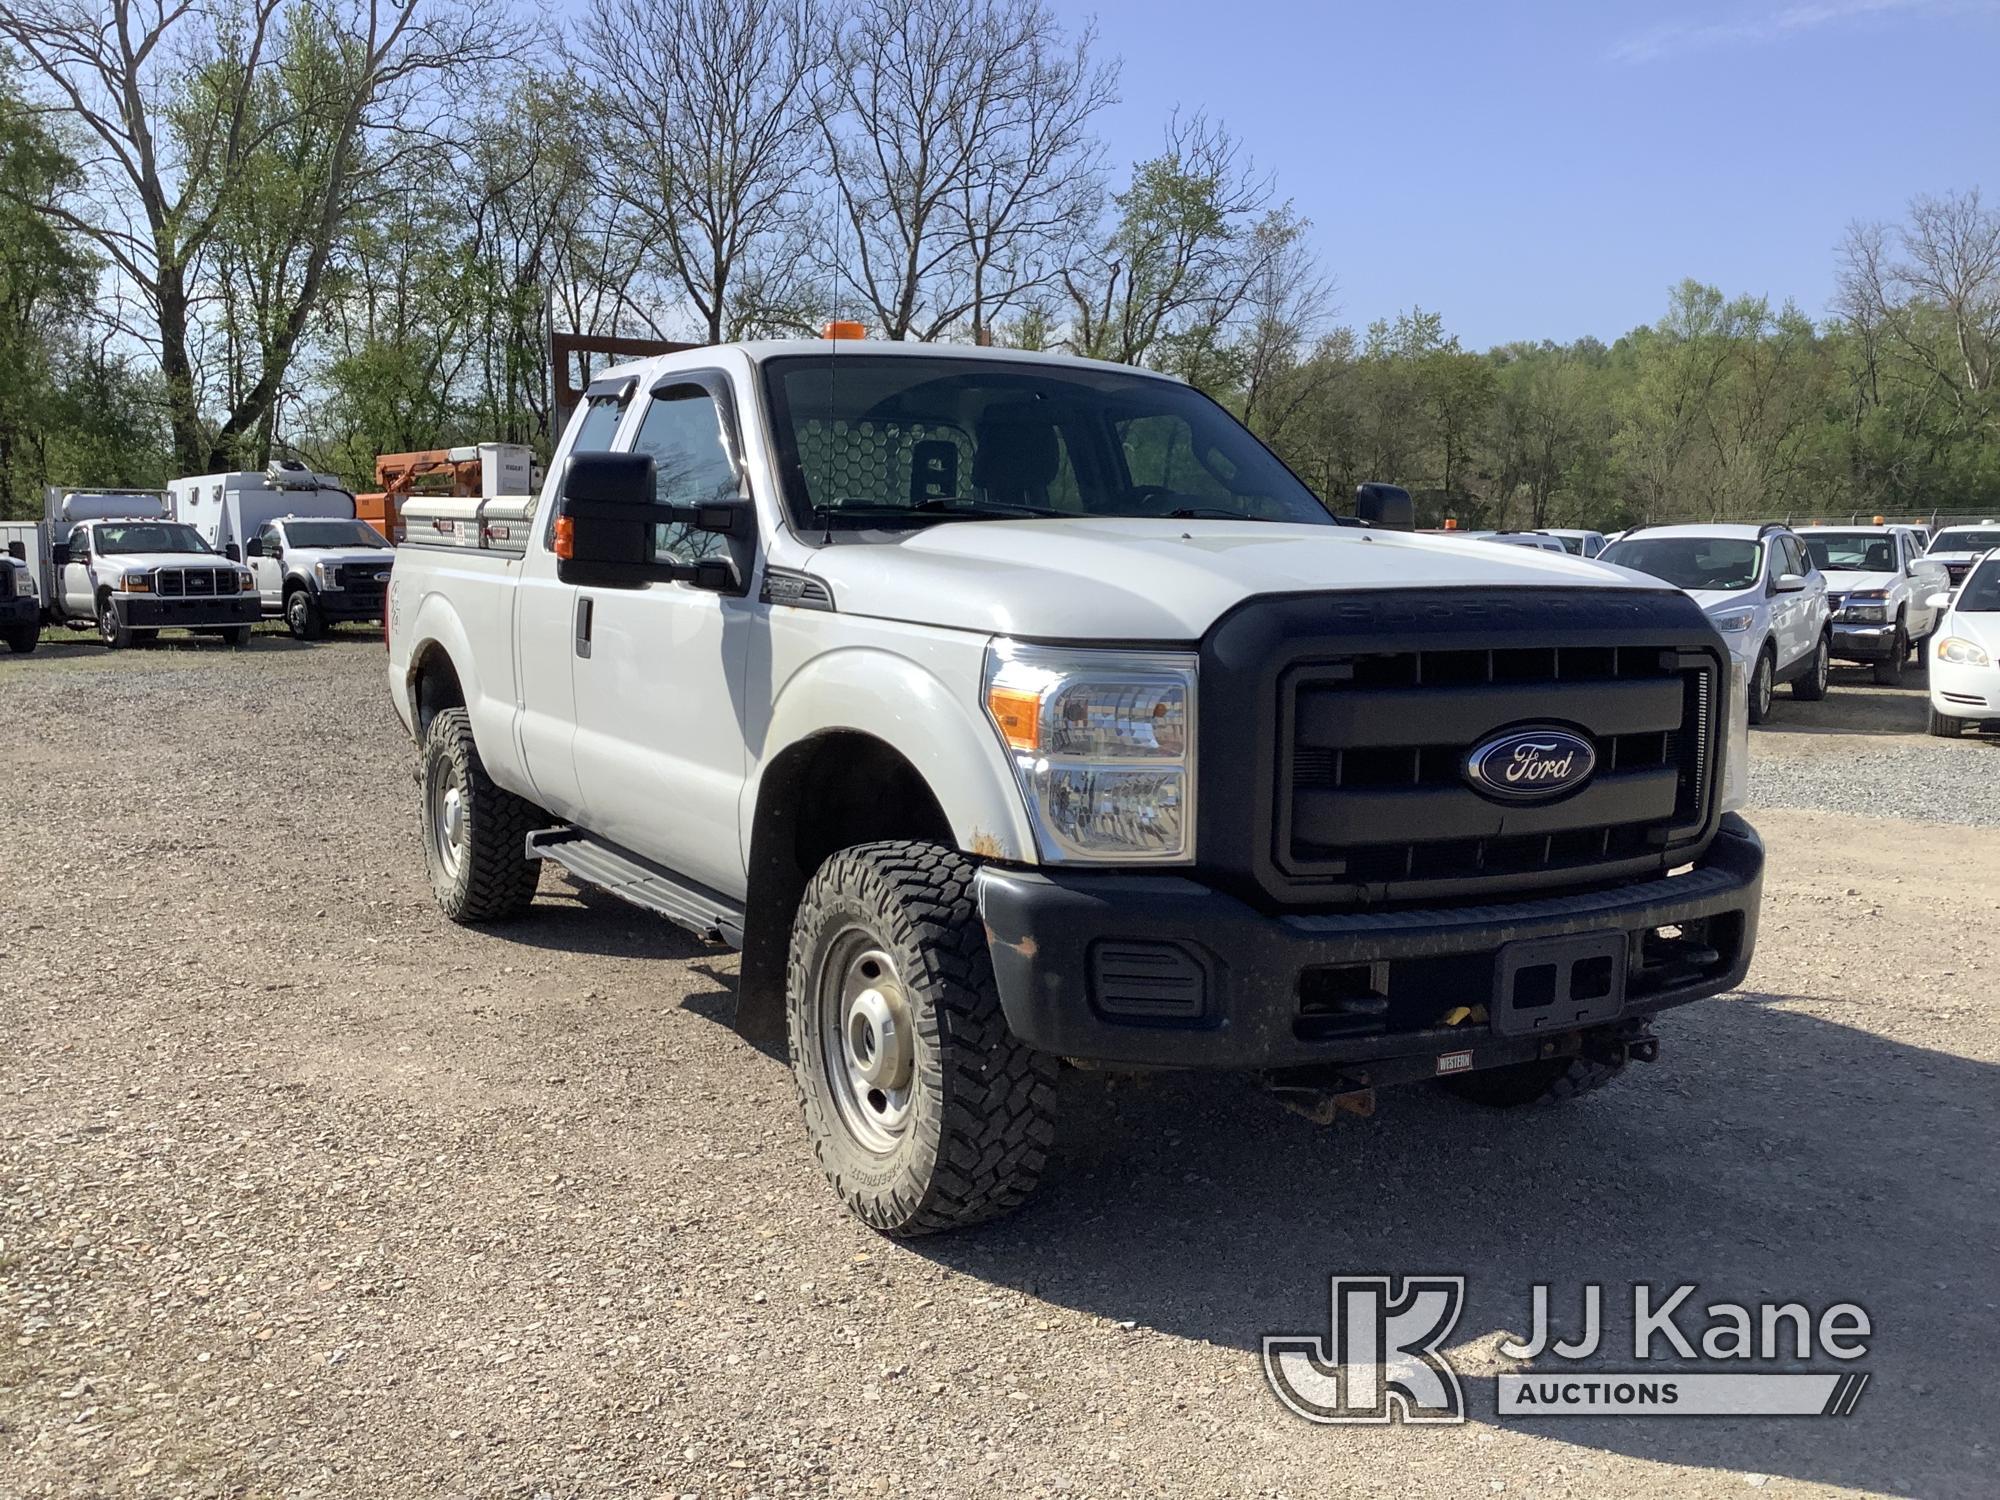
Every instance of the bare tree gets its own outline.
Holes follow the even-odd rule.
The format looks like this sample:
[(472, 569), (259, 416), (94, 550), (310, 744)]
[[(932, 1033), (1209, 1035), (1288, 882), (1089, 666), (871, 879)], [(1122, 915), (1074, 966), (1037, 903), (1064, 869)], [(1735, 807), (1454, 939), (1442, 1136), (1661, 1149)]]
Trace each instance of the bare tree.
[[(13, 0), (0, 15), (0, 37), (12, 43), (87, 131), (95, 149), (83, 163), (92, 180), (96, 211), (83, 214), (57, 203), (37, 207), (93, 240), (148, 309), (165, 385), (176, 463), (186, 473), (228, 461), (246, 435), (264, 428), (318, 301), (357, 198), (408, 140), (427, 133), (452, 110), (451, 92), (433, 82), (442, 74), (492, 61), (512, 48), (515, 34), (497, 0), (247, 0), (235, 6), (198, 0)], [(232, 398), (217, 430), (203, 422), (204, 381), (196, 365), (197, 282), (205, 255), (250, 181), (287, 133), (311, 133), (318, 162), (309, 191), (297, 195), (280, 249), (287, 267), (260, 319), (261, 367)], [(267, 89), (263, 70), (308, 35), (329, 45), (324, 65), (301, 91)]]
[(583, 23), (578, 56), (592, 87), (592, 107), (603, 126), (600, 178), (646, 244), (665, 258), (670, 286), (687, 301), (710, 342), (759, 330), (788, 302), (803, 201), (801, 186), (817, 143), (811, 107), (813, 0), (592, 0)]
[(1062, 258), (1097, 206), (1099, 148), (1089, 133), (1090, 121), (1113, 96), (1116, 70), (1089, 60), (1090, 32), (1067, 42), (1041, 0), (858, 0), (849, 13), (829, 23), (824, 32), (830, 67), (817, 111), (841, 227), (823, 253), (838, 284), (861, 298), (887, 338), (925, 340), (964, 324), (981, 342), (992, 336), (996, 318), (1057, 275)]

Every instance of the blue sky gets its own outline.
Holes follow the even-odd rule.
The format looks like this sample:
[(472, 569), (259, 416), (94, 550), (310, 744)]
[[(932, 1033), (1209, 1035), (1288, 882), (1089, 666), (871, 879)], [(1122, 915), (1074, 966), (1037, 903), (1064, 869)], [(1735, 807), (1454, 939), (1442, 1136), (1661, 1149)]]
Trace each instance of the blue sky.
[(1358, 326), (1415, 303), (1438, 311), (1472, 349), (1515, 338), (1613, 337), (1661, 314), (1668, 286), (1690, 274), (1734, 292), (1764, 293), (1822, 317), (1833, 292), (1836, 246), (1851, 219), (1896, 219), (1912, 194), (1978, 186), (1996, 159), (2000, 4), (1979, 0), (1711, 0), (1685, 7), (1581, 0), (1383, 0), (1367, 5), (1296, 0), (1049, 0), (1071, 27), (1096, 14), (1102, 53), (1122, 56), (1121, 101), (1104, 123), (1114, 167), (1154, 152), (1170, 110), (1204, 108), (1240, 136), (1307, 217), (1338, 285), (1342, 319)]

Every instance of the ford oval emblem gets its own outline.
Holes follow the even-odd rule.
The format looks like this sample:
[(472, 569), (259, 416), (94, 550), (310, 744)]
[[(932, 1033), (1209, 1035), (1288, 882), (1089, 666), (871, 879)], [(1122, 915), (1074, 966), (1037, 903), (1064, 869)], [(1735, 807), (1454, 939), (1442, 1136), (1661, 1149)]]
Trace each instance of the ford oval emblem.
[(1473, 747), (1465, 759), (1464, 775), (1474, 790), (1494, 800), (1525, 802), (1548, 799), (1580, 788), (1594, 772), (1597, 754), (1590, 740), (1575, 732), (1553, 727), (1530, 727), (1506, 731)]

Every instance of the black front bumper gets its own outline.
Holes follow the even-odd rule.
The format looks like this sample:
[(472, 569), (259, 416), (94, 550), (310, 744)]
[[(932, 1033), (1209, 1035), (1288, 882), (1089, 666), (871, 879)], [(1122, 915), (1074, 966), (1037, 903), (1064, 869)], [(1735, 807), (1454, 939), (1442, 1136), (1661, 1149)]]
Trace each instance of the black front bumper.
[(132, 629), (209, 628), (257, 624), (262, 618), (260, 601), (254, 592), (229, 596), (214, 596), (187, 598), (164, 598), (141, 595), (115, 594), (111, 596), (113, 608), (121, 625)]
[(1892, 654), (1897, 625), (1893, 621), (1880, 624), (1837, 622), (1833, 625), (1830, 651), (1833, 658), (1850, 661), (1870, 662), (1889, 659)]
[(10, 629), (31, 624), (39, 624), (41, 616), (39, 597), (33, 595), (17, 595), (0, 599), (0, 628)]
[[(1612, 888), (1481, 905), (1274, 916), (1188, 877), (1143, 874), (1039, 872), (985, 866), (976, 888), (1003, 1007), (1011, 1029), (1033, 1047), (1063, 1056), (1130, 1065), (1249, 1069), (1472, 1054), (1454, 1067), (1485, 1067), (1568, 1047), (1576, 1031), (1626, 1022), (1732, 988), (1743, 980), (1754, 948), (1765, 851), (1751, 826), (1728, 814), (1703, 857), (1688, 871)], [(1595, 940), (1599, 956), (1623, 954), (1625, 967), (1612, 1012), (1565, 1024), (1555, 1009), (1547, 1033), (1525, 1036), (1514, 1022), (1505, 1036), (1478, 1016), (1495, 998), (1506, 945), (1566, 937)]]
[(319, 589), (314, 595), (324, 619), (330, 622), (380, 621), (384, 615), (386, 591), (335, 590)]

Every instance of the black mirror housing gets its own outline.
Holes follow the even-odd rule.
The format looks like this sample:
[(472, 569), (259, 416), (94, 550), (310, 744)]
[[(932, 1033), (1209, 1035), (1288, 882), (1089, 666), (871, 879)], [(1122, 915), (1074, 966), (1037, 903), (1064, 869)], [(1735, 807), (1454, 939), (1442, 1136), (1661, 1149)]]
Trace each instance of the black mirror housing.
[[(572, 455), (565, 479), (555, 537), (559, 580), (586, 586), (633, 588), (655, 581), (680, 581), (710, 592), (744, 592), (755, 535), (755, 514), (748, 502), (733, 498), (686, 506), (664, 505), (656, 500), (656, 464), (651, 455), (595, 452)], [(730, 539), (730, 555), (684, 564), (657, 560), (654, 553), (655, 527), (673, 523)]]
[(67, 565), (71, 559), (71, 550), (68, 543), (58, 543), (51, 546), (51, 560), (54, 567), (59, 568)]
[[(243, 559), (245, 549), (232, 542), (225, 545), (224, 554), (230, 561), (239, 561)], [(253, 540), (245, 546), (256, 547), (257, 543)], [(256, 555), (253, 551), (252, 556)]]
[(1358, 519), (1377, 529), (1411, 531), (1415, 530), (1413, 501), (1408, 491), (1402, 487), (1384, 483), (1363, 483), (1356, 486), (1355, 497), (1355, 514)]

